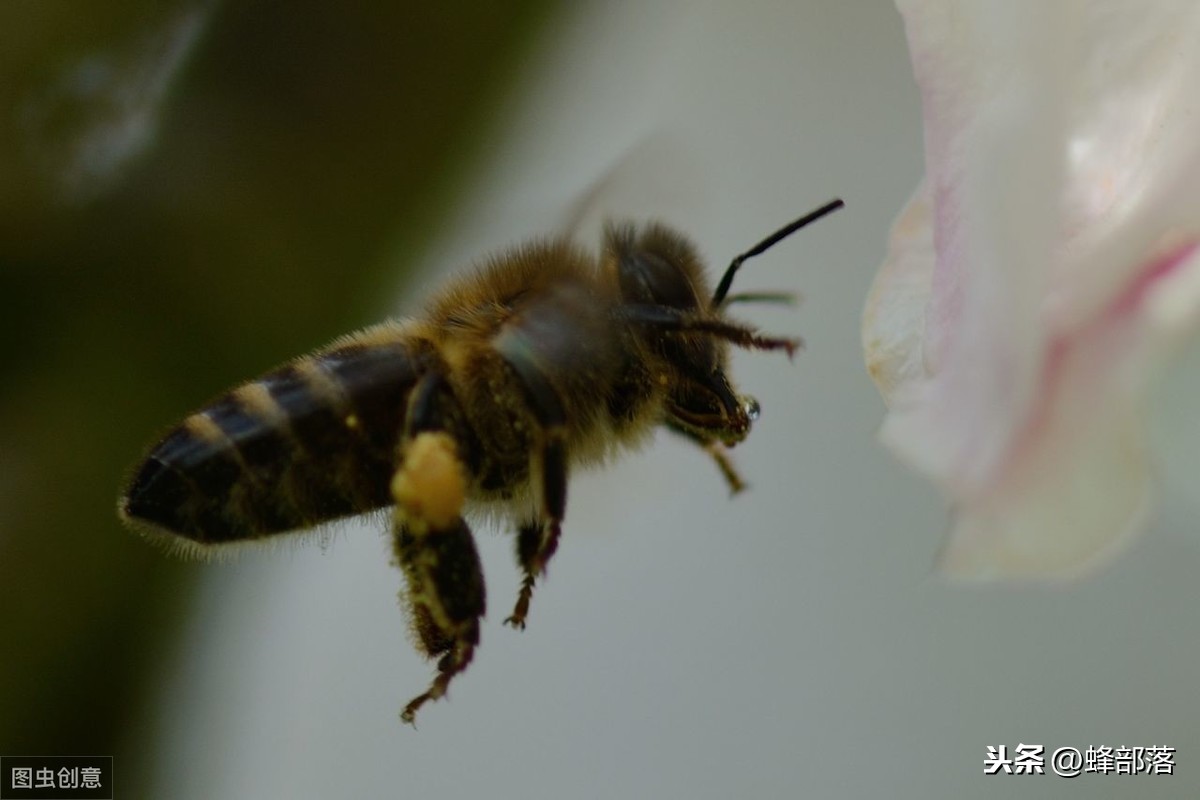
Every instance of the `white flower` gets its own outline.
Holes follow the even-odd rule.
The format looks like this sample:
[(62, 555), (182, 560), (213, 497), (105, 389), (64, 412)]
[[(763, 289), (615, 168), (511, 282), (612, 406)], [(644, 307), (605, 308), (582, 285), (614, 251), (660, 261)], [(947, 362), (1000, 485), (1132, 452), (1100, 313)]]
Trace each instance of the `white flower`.
[(1094, 565), (1145, 524), (1151, 485), (1143, 419), (1148, 393), (1174, 347), (1195, 333), (1200, 314), (1200, 5), (1193, 0), (1133, 2), (942, 0), (899, 0), (923, 104), (927, 174), (893, 229), (889, 252), (868, 298), (863, 331), (868, 367), (890, 407), (881, 435), (884, 442), (934, 481), (950, 497), (955, 519), (941, 558), (945, 571), (968, 577), (1062, 577)]

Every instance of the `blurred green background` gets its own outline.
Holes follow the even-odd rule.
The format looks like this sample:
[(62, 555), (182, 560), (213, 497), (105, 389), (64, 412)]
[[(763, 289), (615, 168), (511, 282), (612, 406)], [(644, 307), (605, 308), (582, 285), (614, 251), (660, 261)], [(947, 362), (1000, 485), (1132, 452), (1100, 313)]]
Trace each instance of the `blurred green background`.
[(545, 4), (321, 2), (8, 2), (0, 4), (0, 89), (6, 116), (0, 127), (0, 321), (4, 335), (0, 395), (0, 755), (115, 754), (128, 791), (145, 771), (139, 750), (146, 690), (182, 621), (200, 566), (175, 561), (120, 527), (113, 511), (123, 477), (159, 432), (221, 389), (389, 312), (404, 271), (475, 160), (484, 156), (490, 123), (503, 111), (503, 93), (544, 16)]

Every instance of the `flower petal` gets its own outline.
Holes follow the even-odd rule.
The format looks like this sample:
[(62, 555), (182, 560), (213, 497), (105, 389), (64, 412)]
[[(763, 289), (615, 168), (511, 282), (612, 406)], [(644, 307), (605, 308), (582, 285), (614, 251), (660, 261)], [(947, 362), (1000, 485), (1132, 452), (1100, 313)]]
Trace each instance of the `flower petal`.
[(1016, 4), (1011, 18), (996, 12), (992, 4), (903, 3), (926, 120), (926, 158), (931, 196), (935, 265), (932, 273), (921, 356), (927, 374), (895, 394), (881, 436), (895, 449), (952, 491), (977, 491), (993, 478), (1035, 399), (1038, 370), (1045, 344), (1038, 307), (1053, 250), (1057, 195), (1063, 173), (1061, 95), (1058, 43), (1051, 33), (1061, 14), (1057, 4)]
[(1062, 578), (1078, 574), (1106, 561), (1134, 533), (1140, 531), (1147, 516), (1151, 490), (1144, 418), (1150, 387), (1174, 346), (1194, 331), (1200, 306), (1200, 248), (1193, 244), (1159, 264), (1148, 266), (1158, 281), (1131, 299), (1123, 299), (1088, 327), (1053, 346), (1042, 378), (1043, 403), (1032, 417), (1002, 475), (982, 495), (961, 499), (955, 510), (954, 526), (939, 561), (948, 574), (970, 578), (1021, 577)]
[(868, 368), (890, 407), (880, 437), (902, 457), (932, 478), (951, 497), (956, 519), (941, 564), (955, 574), (1061, 576), (1095, 562), (1145, 517), (1150, 489), (1142, 417), (1154, 376), (1174, 344), (1194, 330), (1200, 311), (1200, 124), (1190, 92), (1200, 81), (1200, 7), (1191, 2), (996, 4), (980, 0), (900, 0), (925, 116), (927, 177), (897, 222), (863, 317)]
[(1163, 237), (1180, 228), (1195, 232), (1200, 215), (1200, 124), (1194, 91), (1200, 80), (1200, 3), (1167, 1), (1148, 4), (1097, 2), (1084, 4), (1071, 25), (1088, 42), (1073, 65), (1067, 141), (1067, 177), (1062, 193), (1062, 252), (1048, 288), (1056, 329), (1065, 330), (1082, 324), (1109, 305), (1136, 278), (1148, 254), (1164, 249)]
[(919, 382), (924, 374), (922, 341), (924, 336), (925, 318), (935, 261), (933, 247), (930, 197), (927, 183), (923, 180), (893, 226), (889, 242), (889, 256), (873, 282), (867, 302), (863, 322), (863, 342), (869, 373), (887, 400)]

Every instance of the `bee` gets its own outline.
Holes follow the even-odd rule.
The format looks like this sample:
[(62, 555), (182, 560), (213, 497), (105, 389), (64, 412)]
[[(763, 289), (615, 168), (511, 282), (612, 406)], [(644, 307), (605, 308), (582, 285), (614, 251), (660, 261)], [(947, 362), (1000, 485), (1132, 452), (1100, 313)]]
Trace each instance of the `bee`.
[(731, 282), (743, 262), (844, 204), (837, 199), (787, 225), (732, 261), (713, 291), (695, 249), (683, 235), (661, 225), (608, 225), (599, 259), (559, 240), (513, 249), (435, 295), (423, 317), (386, 322), (349, 335), (226, 393), (170, 430), (146, 455), (119, 501), (119, 516), (135, 528), (195, 555), (391, 506), (394, 561), (406, 580), (401, 596), (417, 648), (438, 664), (429, 688), (406, 704), (401, 717), (410, 724), (423, 704), (441, 697), (473, 659), (486, 606), (483, 571), (464, 513), (471, 507), (498, 506), (516, 525), (516, 555), (523, 579), (507, 625), (524, 629), (533, 592), (559, 544), (570, 471), (606, 460), (645, 441), (660, 425), (690, 440), (712, 457), (734, 494), (745, 487), (725, 451), (745, 439), (760, 411), (756, 400), (737, 391), (727, 375), (730, 346), (793, 354), (799, 340), (764, 336), (727, 316), (727, 306), (738, 301), (787, 299), (785, 294), (730, 295)]

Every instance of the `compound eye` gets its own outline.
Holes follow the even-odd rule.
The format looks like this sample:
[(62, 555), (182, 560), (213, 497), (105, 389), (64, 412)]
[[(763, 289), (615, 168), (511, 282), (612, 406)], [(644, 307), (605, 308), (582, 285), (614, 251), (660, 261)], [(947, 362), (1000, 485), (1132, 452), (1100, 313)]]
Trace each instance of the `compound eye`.
[(760, 417), (761, 411), (761, 407), (759, 403), (754, 397), (748, 395), (741, 398), (742, 408), (746, 416), (751, 422), (755, 421)]
[(656, 254), (645, 251), (635, 251), (622, 258), (620, 265), (620, 282), (623, 295), (631, 302), (661, 305), (684, 309), (698, 307), (698, 300), (688, 277), (680, 267)]

